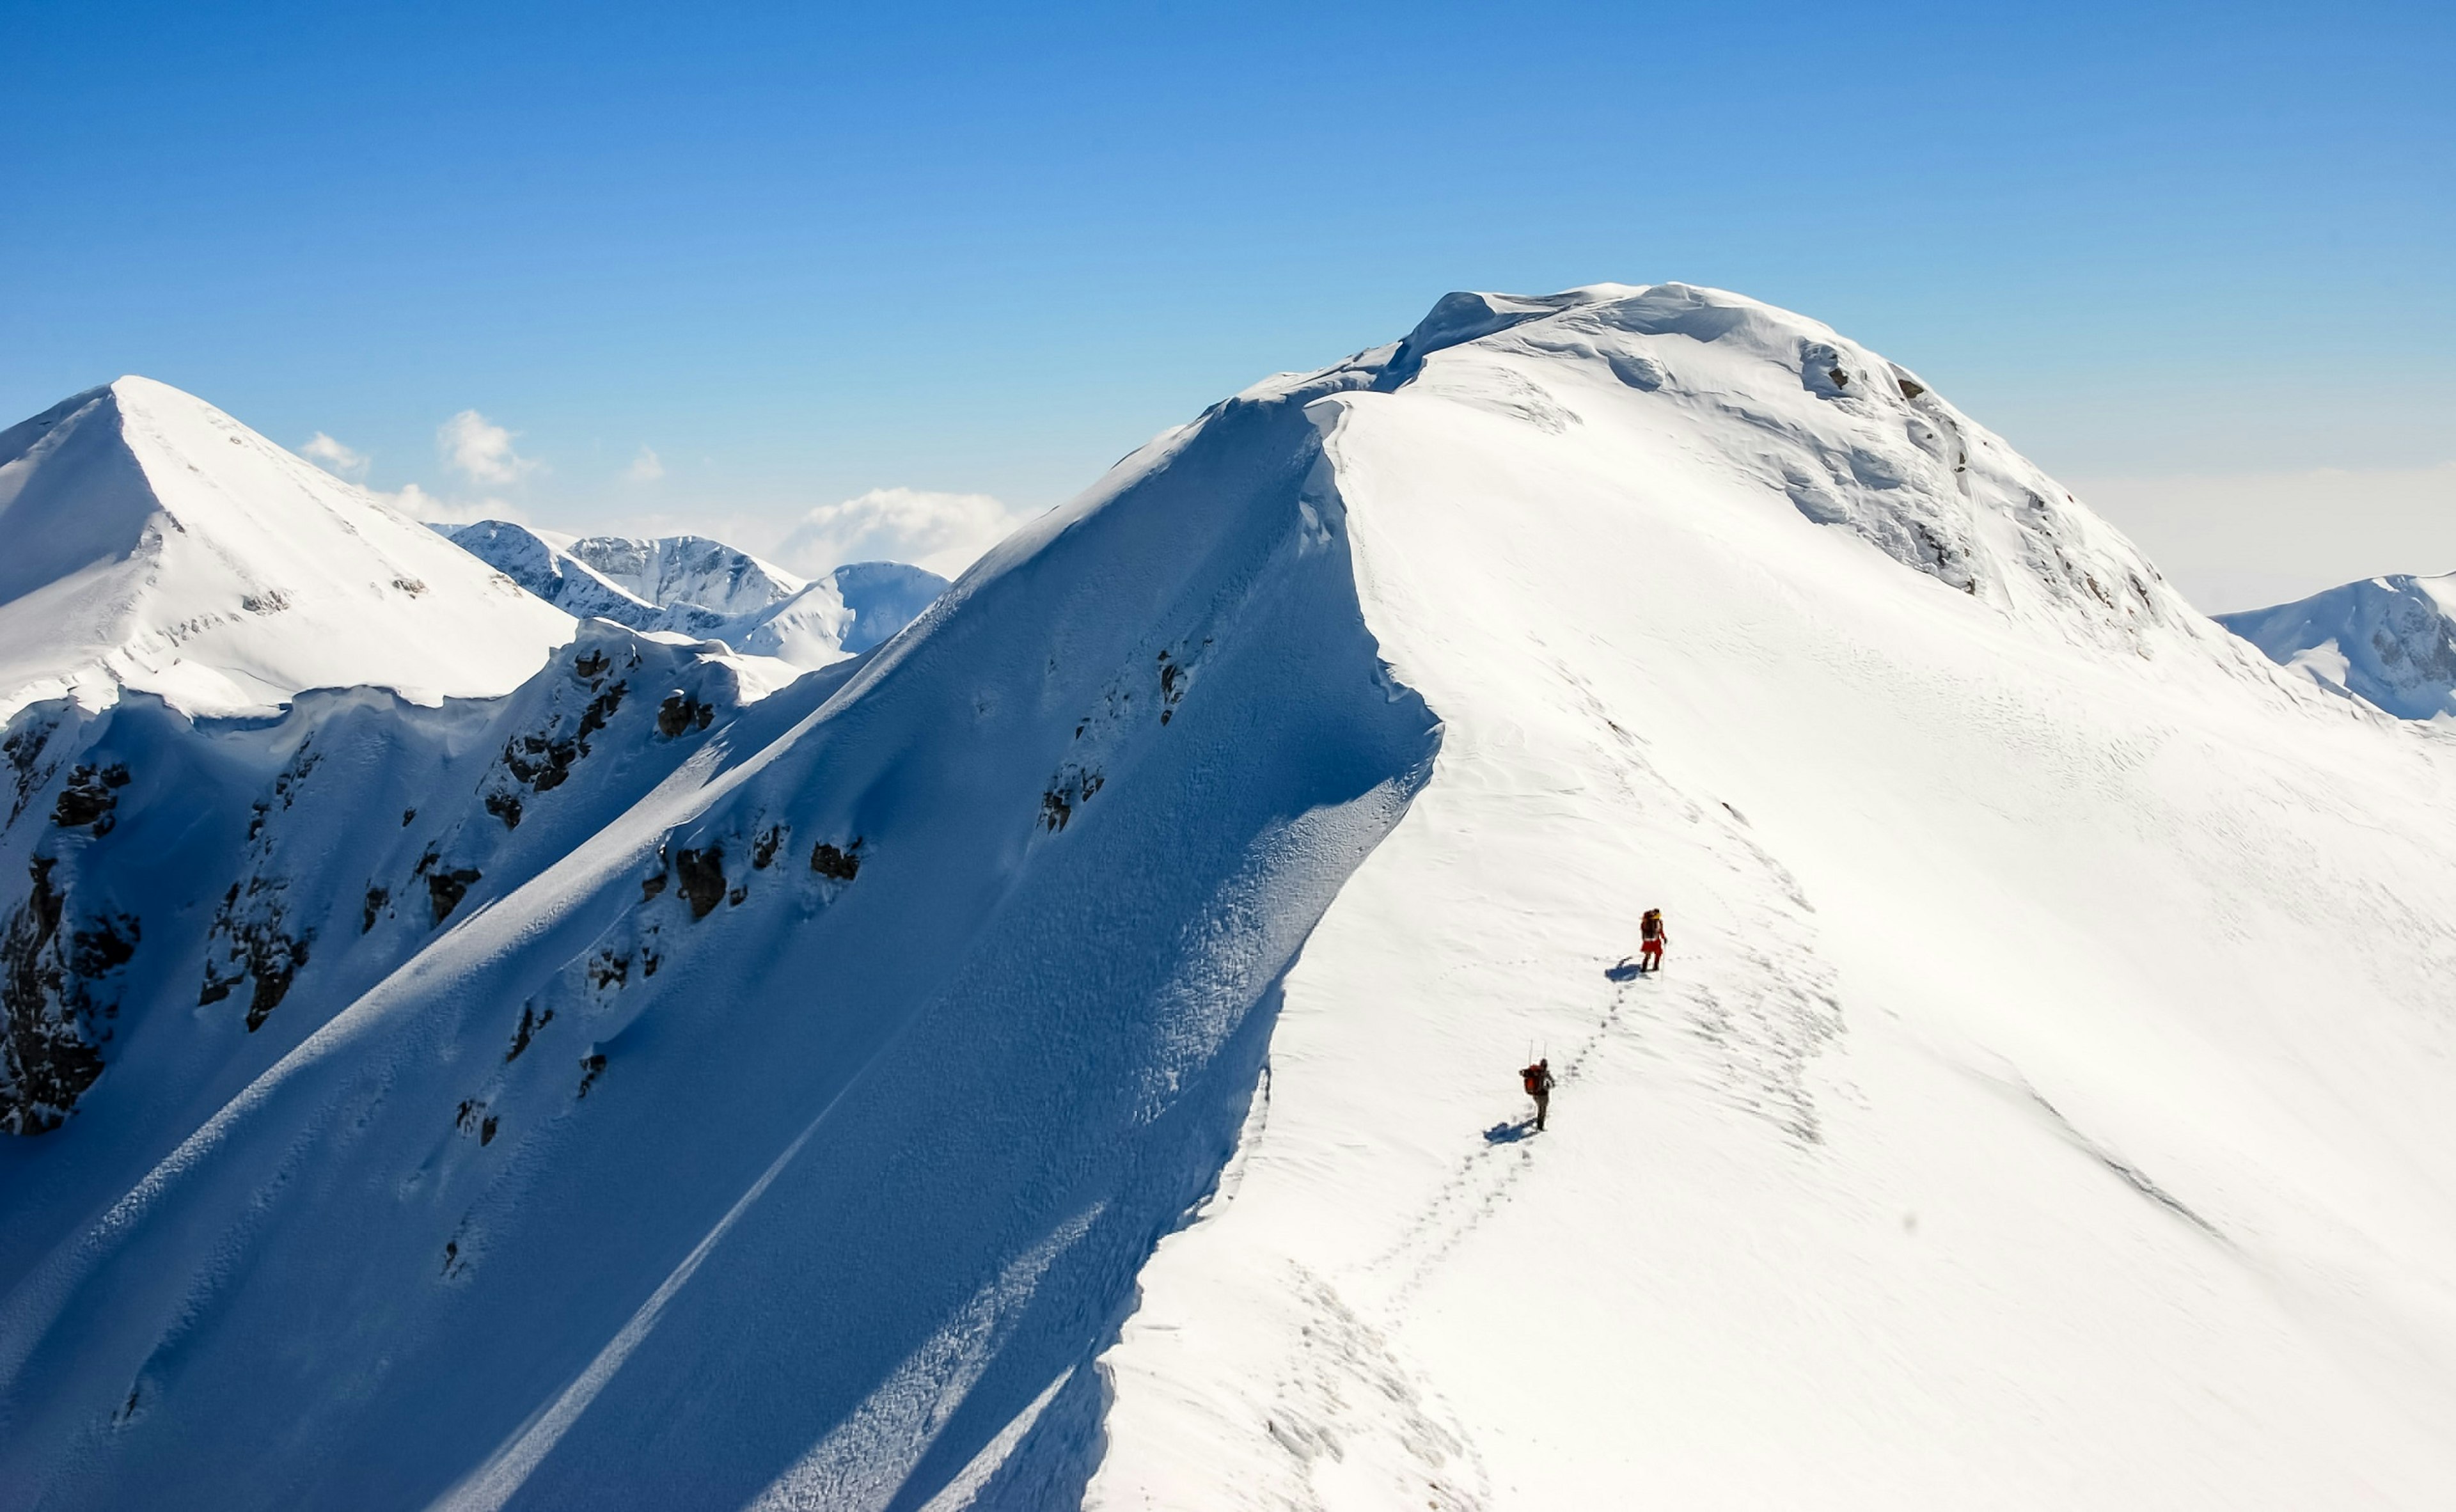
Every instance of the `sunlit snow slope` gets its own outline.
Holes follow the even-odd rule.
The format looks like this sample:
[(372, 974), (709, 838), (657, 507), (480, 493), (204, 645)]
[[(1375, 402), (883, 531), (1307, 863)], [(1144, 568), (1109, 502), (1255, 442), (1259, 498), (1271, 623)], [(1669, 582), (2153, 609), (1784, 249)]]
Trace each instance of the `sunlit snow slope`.
[(572, 632), (572, 621), (422, 528), (181, 391), (133, 376), (72, 398), (0, 434), (0, 714), (73, 690), (90, 703), (108, 702), (122, 685), (156, 692), (181, 707), (207, 714), (271, 705), (307, 687), (379, 684), (429, 704), (443, 696), (501, 694), (517, 684)]
[[(2126, 544), (1915, 379), (1818, 325), (1728, 296), (1664, 285), (1437, 310), (1404, 386), (1312, 403), (1353, 533), (1365, 614), (1395, 671), (1445, 720), (1434, 778), (1332, 908), (1290, 978), (1264, 1098), (1219, 1197), (1157, 1254), (1120, 1348), (1095, 1507), (2437, 1507), (2456, 1472), (2456, 766), (2448, 741), (2293, 684), (2185, 609)], [(1513, 1069), (1546, 1051), (1561, 1079), (1546, 1134), (1530, 1135)], [(1645, 907), (1667, 909), (1672, 948), (1657, 980), (1625, 970)]]

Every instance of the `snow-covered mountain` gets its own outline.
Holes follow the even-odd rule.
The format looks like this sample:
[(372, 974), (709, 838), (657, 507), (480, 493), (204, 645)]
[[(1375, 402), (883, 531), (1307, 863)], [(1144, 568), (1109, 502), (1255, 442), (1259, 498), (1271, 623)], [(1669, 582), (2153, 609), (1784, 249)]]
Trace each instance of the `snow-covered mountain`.
[(692, 535), (652, 539), (593, 537), (571, 540), (565, 547), (568, 554), (643, 601), (667, 606), (693, 604), (718, 616), (746, 617), (759, 613), (795, 595), (806, 582), (756, 558), (717, 541)]
[(308, 687), (368, 684), (392, 687), (418, 701), (507, 692), (572, 634), (572, 622), (353, 486), (334, 479), (190, 395), (133, 376), (72, 398), (0, 434), (0, 716), (36, 700), (73, 693), (90, 703), (109, 702), (122, 686), (155, 692), (193, 713), (221, 713), (276, 704)]
[[(510, 696), (426, 708), (364, 689), (304, 694), (280, 715), (198, 719), (155, 698), (31, 706), (10, 727), (15, 810), (0, 833), (8, 1104), (29, 1137), (0, 1142), (0, 1505), (1558, 1508), (1627, 1505), (2435, 1506), (2456, 1467), (2456, 1148), (2446, 973), (2456, 953), (2456, 745), (2324, 694), (2187, 609), (2127, 541), (1914, 377), (1814, 322), (1715, 291), (1661, 285), (1445, 298), (1406, 340), (1223, 401), (994, 550), (887, 644), (758, 698), (727, 655), (594, 622)], [(1529, 1131), (1514, 1070), (1545, 1053), (1560, 1077), (1547, 1132)], [(1640, 978), (1626, 961), (1644, 907), (1669, 913), (1668, 968)]]
[[(2447, 971), (2456, 950), (2456, 746), (2316, 693), (2182, 607), (2126, 542), (1922, 384), (1814, 323), (1705, 290), (1585, 290), (1528, 318), (1515, 301), (1409, 340), (1435, 349), (1406, 382), (1318, 397), (1336, 376), (1257, 391), (1310, 401), (1381, 654), (1444, 721), (1440, 760), (1406, 818), (1342, 890), (1288, 977), (1264, 1094), (1212, 1205), (1160, 1246), (1117, 1349), (1094, 1506), (2433, 1506), (2456, 1467), (2456, 1134)], [(1561, 1079), (1546, 1134), (1528, 1138), (1510, 1068), (1545, 1051)], [(1673, 941), (1660, 978), (1629, 971), (1638, 910), (1665, 907)]]
[(696, 535), (659, 538), (577, 537), (495, 521), (441, 528), (447, 537), (538, 596), (575, 616), (604, 618), (644, 631), (665, 631), (725, 643), (744, 654), (771, 656), (807, 670), (871, 648), (910, 623), (948, 585), (945, 578), (901, 562), (869, 562), (845, 565), (817, 580), (803, 580), (746, 552)]
[(844, 651), (856, 654), (871, 649), (918, 618), (950, 585), (949, 581), (924, 568), (908, 563), (883, 561), (853, 562), (838, 566), (815, 582), (831, 588), (852, 616), (851, 625), (840, 638)]
[(2279, 664), (2293, 668), (2337, 693), (2355, 695), (2402, 719), (2420, 720), (2456, 715), (2456, 574), (2430, 577), (2399, 575), (2361, 580), (2294, 603), (2218, 617), (2218, 621), (2254, 644)]

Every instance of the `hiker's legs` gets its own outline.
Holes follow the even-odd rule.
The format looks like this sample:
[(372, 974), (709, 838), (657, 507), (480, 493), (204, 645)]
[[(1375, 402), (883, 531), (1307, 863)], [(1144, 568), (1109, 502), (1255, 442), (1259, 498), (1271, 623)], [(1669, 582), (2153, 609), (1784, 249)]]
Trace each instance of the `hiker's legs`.
[(1535, 1127), (1540, 1131), (1545, 1130), (1548, 1109), (1548, 1092), (1532, 1094), (1536, 1112)]

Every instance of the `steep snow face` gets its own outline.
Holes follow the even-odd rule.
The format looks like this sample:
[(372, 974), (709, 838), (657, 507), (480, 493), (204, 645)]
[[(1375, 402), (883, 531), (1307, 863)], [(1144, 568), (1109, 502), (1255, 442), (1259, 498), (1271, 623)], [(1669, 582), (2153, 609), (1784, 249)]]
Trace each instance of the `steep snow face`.
[(30, 879), (9, 919), (9, 1044), (36, 1046), (42, 1086), (16, 1071), (20, 1126), (51, 1126), (0, 1151), (0, 1506), (340, 1505), (366, 1507), (1067, 1505), (1098, 1452), (1096, 1355), (1131, 1304), (1136, 1269), (1214, 1178), (1247, 1111), (1285, 969), (1340, 884), (1404, 811), (1438, 737), (1423, 703), (1386, 676), (1362, 623), (1339, 501), (1313, 489), (1321, 440), (1299, 402), (1233, 404), (1001, 548), (886, 645), (747, 704), (725, 657), (597, 623), (510, 699), (421, 711), (358, 691), (307, 696), (278, 721), (187, 722), (156, 702), (29, 710), (12, 732), (20, 797), (0, 874)]
[(420, 701), (505, 692), (534, 672), (550, 648), (571, 638), (571, 621), (354, 487), (335, 480), (194, 398), (144, 378), (131, 378), (71, 398), (0, 435), (0, 716), (64, 693), (105, 704), (123, 686), (150, 691), (198, 714), (267, 706), (310, 687), (373, 684)]
[(670, 632), (723, 643), (745, 654), (775, 658), (798, 669), (821, 666), (881, 644), (911, 621), (948, 585), (946, 580), (918, 568), (886, 562), (850, 564), (809, 582), (720, 542), (689, 536), (643, 540), (610, 537), (573, 538), (490, 520), (445, 530), (451, 540), (543, 599), (576, 616), (604, 618), (639, 630)]
[(2456, 716), (2456, 575), (2426, 577), (2397, 575), (2353, 582), (2291, 603), (2218, 617), (2219, 622), (2258, 647), (2274, 662), (2302, 673), (2333, 692), (2354, 695), (2402, 719), (2420, 720)]
[[(1446, 301), (1434, 337), (1364, 358), (1309, 408), (1328, 436), (1323, 490), (1345, 503), (1365, 612), (1392, 666), (1445, 721), (1433, 780), (1333, 905), (1290, 976), (1265, 1086), (1235, 1163), (1198, 1219), (1161, 1244), (1108, 1371), (1115, 1394), (1092, 1507), (2439, 1506), (2456, 1461), (2456, 1111), (2448, 972), (2456, 942), (2456, 744), (2318, 693), (2182, 609), (2118, 536), (1893, 366), (1804, 320), (1706, 290)], [(1634, 970), (1638, 915), (1666, 909), (1671, 947), (1659, 977)], [(1540, 1135), (1514, 1072), (1543, 1054), (1560, 1080)]]

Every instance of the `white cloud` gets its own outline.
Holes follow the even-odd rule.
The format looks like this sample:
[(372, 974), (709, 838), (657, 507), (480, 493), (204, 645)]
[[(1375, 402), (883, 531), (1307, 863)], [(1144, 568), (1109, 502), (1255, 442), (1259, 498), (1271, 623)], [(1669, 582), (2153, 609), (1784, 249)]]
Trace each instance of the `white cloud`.
[(661, 460), (651, 447), (643, 443), (637, 456), (625, 470), (626, 477), (636, 481), (654, 481), (663, 478), (665, 471)]
[(319, 430), (299, 448), (300, 455), (334, 475), (352, 480), (363, 479), (370, 464), (370, 457), (341, 442)]
[(511, 484), (538, 467), (535, 461), (519, 457), (513, 445), (514, 433), (486, 419), (481, 413), (471, 408), (456, 414), (440, 427), (437, 436), (439, 450), (446, 463), (477, 483)]
[(990, 495), (943, 493), (895, 487), (871, 490), (855, 498), (810, 510), (783, 540), (776, 553), (782, 565), (815, 576), (850, 562), (885, 560), (908, 562), (951, 578), (962, 572), (1026, 517)]

